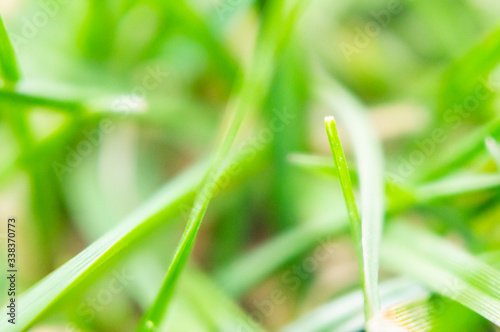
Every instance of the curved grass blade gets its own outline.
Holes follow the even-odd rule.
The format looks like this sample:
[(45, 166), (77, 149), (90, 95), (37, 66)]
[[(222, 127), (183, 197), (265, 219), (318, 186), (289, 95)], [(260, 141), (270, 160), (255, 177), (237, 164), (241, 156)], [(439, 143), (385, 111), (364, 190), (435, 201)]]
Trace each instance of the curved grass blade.
[[(385, 210), (384, 165), (384, 159), (381, 144), (365, 115), (363, 108), (346, 92), (339, 87), (337, 88), (332, 84), (328, 84), (329, 88), (322, 90), (320, 96), (327, 106), (337, 110), (337, 114), (345, 125), (353, 142), (359, 178), (361, 199), (361, 214), (360, 231), (353, 229), (355, 240), (361, 241), (356, 246), (361, 247), (362, 253), (363, 288), (366, 293), (366, 316), (367, 320), (379, 311), (378, 289), (379, 250)], [(345, 157), (339, 155), (335, 156), (337, 169), (345, 162)], [(336, 141), (340, 142), (337, 134), (330, 133), (330, 144), (334, 143), (333, 150)], [(352, 191), (349, 178), (348, 185), (342, 185), (346, 189)], [(348, 178), (349, 174), (345, 165), (344, 177)], [(350, 210), (355, 207), (350, 203), (346, 203), (351, 205)], [(355, 218), (355, 214), (349, 214)], [(334, 125), (331, 120), (330, 124)]]
[(20, 76), (15, 54), (13, 47), (9, 38), (2, 19), (0, 15), (0, 70), (4, 79), (9, 83), (16, 83), (20, 78)]
[(450, 298), (476, 312), (498, 326), (500, 322), (500, 271), (486, 264), (467, 253), (451, 245), (444, 240), (425, 231), (401, 222), (395, 222), (390, 228), (382, 248), (382, 255), (385, 265), (396, 271), (410, 275), (416, 278), (433, 290), (442, 295)]
[[(278, 52), (284, 45), (298, 16), (299, 5), (295, 5), (287, 15), (283, 11), (283, 3), (279, 1), (271, 4), (268, 14), (268, 20), (264, 21), (260, 39), (257, 44), (253, 63), (249, 73), (245, 78), (240, 89), (229, 103), (226, 115), (230, 115), (231, 123), (221, 143), (215, 153), (215, 157), (200, 187), (188, 220), (187, 225), (159, 293), (151, 308), (143, 317), (138, 327), (138, 331), (147, 331), (156, 330), (164, 315), (175, 288), (176, 283), (188, 259), (204, 214), (215, 191), (217, 182), (223, 174), (222, 166), (229, 153), (246, 113), (259, 109), (262, 105), (271, 81), (271, 76), (278, 56)], [(272, 24), (280, 22), (278, 27)]]

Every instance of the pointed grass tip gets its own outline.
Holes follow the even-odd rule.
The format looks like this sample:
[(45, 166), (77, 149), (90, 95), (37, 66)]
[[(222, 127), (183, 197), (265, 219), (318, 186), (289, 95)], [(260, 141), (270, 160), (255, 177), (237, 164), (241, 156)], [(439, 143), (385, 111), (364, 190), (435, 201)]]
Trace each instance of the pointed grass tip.
[(334, 117), (330, 115), (331, 116), (326, 116), (325, 119), (325, 123), (327, 123), (327, 124), (332, 122), (335, 123), (335, 119)]

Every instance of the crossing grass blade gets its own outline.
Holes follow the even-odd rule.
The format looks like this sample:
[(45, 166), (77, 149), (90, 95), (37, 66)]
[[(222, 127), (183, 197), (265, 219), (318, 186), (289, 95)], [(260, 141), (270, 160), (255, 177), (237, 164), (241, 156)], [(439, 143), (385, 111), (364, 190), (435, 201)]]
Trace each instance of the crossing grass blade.
[(15, 83), (20, 79), (20, 75), (16, 58), (13, 47), (10, 40), (1, 16), (0, 17), (0, 70), (5, 81), (10, 84)]
[(400, 221), (395, 221), (389, 230), (382, 248), (382, 258), (385, 265), (395, 271), (409, 275), (417, 279), (436, 292), (453, 300), (469, 308), (497, 325), (500, 325), (500, 271), (483, 262), (466, 252), (450, 244), (445, 240), (423, 230)]
[[(327, 120), (327, 131), (338, 170), (342, 185), (351, 220), (352, 230), (357, 250), (361, 250), (361, 254), (358, 258), (363, 276), (361, 280), (363, 289), (365, 293), (365, 312), (367, 321), (379, 311), (378, 288), (379, 250), (385, 210), (384, 159), (380, 141), (373, 131), (362, 106), (344, 90), (328, 82), (327, 87), (320, 91), (319, 96), (326, 105), (337, 111), (336, 113), (345, 125), (353, 144), (358, 173), (361, 199), (361, 220), (354, 211), (355, 206), (349, 174), (338, 136), (333, 119)], [(346, 191), (351, 192), (346, 195)]]

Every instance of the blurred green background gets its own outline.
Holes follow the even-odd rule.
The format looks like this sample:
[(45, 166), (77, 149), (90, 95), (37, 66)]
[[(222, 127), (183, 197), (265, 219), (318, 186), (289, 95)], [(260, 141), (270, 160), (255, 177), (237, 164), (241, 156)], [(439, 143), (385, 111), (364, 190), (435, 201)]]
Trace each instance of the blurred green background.
[[(162, 329), (169, 331), (239, 331), (221, 315), (216, 303), (232, 302), (268, 330), (280, 330), (315, 309), (359, 287), (355, 252), (349, 232), (343, 195), (336, 177), (322, 118), (334, 112), (349, 112), (348, 108), (331, 110), (316, 92), (327, 85), (321, 78), (325, 75), (365, 109), (367, 118), (384, 148), (388, 219), (396, 216), (410, 220), (474, 255), (497, 252), (500, 244), (500, 204), (498, 170), (498, 102), (500, 47), (500, 4), (490, 0), (355, 1), (351, 2), (312, 0), (303, 6), (293, 27), (266, 11), (272, 1), (220, 0), (197, 1), (125, 0), (11, 0), (0, 3), (0, 12), (17, 58), (21, 79), (14, 88), (5, 76), (0, 94), (0, 198), (2, 221), (14, 215), (18, 220), (19, 291), (24, 292), (142, 207), (166, 184), (198, 181), (227, 125), (224, 113), (229, 100), (234, 101), (250, 72), (263, 72), (246, 101), (250, 110), (239, 131), (233, 155), (242, 156), (238, 171), (230, 174), (215, 195), (197, 237), (190, 260), (174, 298), (175, 309), (168, 312)], [(37, 317), (32, 331), (132, 331), (154, 300), (185, 225), (193, 201), (189, 195), (115, 257), (112, 264), (105, 263)], [(475, 178), (446, 187), (431, 187), (441, 179), (460, 173), (493, 174), (483, 185)], [(355, 301), (354, 327), (310, 326), (311, 331), (357, 331), (363, 327), (361, 298)], [(492, 324), (460, 306), (471, 325), (462, 331), (496, 331)], [(340, 120), (340, 133), (350, 168), (357, 169), (352, 139)], [(278, 44), (259, 42), (258, 34), (269, 23), (269, 35), (290, 29), (290, 37)], [(263, 61), (252, 67), (252, 56), (259, 47), (276, 47), (273, 61)], [(380, 280), (391, 280), (398, 272), (382, 264)], [(409, 294), (400, 301), (417, 298)], [(482, 188), (466, 190), (472, 184)], [(6, 226), (0, 232), (6, 240)], [(2, 304), (8, 298), (2, 290)], [(435, 330), (453, 331), (444, 327)]]

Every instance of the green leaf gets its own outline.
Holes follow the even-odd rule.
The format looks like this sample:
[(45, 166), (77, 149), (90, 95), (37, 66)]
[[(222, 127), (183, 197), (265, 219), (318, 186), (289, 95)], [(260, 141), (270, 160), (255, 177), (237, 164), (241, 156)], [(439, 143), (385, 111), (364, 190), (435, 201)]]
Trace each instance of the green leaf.
[(382, 246), (382, 257), (385, 265), (395, 271), (409, 275), (417, 279), (436, 292), (452, 299), (471, 309), (495, 324), (500, 325), (500, 272), (464, 251), (450, 244), (446, 241), (426, 231), (409, 225), (403, 222), (397, 221), (390, 228)]
[(13, 47), (9, 38), (2, 19), (0, 15), (0, 70), (4, 79), (9, 83), (16, 83), (20, 78), (20, 76), (16, 59)]

